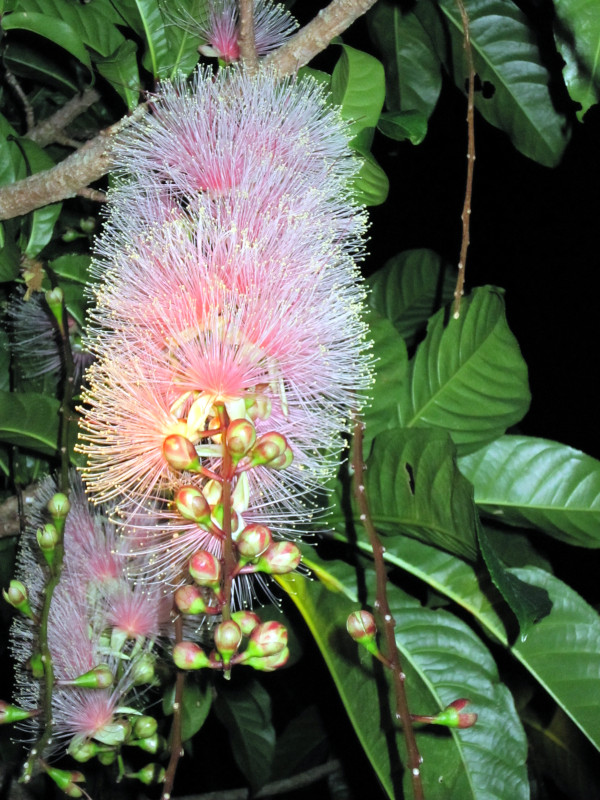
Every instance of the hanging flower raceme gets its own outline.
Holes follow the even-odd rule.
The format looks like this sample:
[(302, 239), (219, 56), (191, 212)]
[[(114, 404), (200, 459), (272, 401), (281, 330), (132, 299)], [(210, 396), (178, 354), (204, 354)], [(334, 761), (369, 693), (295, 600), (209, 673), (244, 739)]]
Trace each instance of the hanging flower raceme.
[[(197, 549), (223, 559), (228, 535), (235, 540), (250, 526), (264, 525), (275, 538), (296, 536), (316, 512), (314, 495), (335, 470), (350, 415), (360, 407), (370, 380), (368, 345), (360, 311), (364, 295), (355, 262), (362, 254), (365, 213), (352, 202), (351, 184), (358, 167), (348, 148), (345, 123), (314, 80), (279, 80), (266, 70), (252, 76), (235, 66), (216, 74), (201, 70), (191, 84), (165, 84), (155, 99), (153, 115), (128, 129), (113, 154), (126, 177), (112, 195), (112, 212), (98, 247), (96, 301), (88, 344), (98, 359), (88, 373), (81, 450), (88, 456), (83, 478), (95, 499), (114, 501), (140, 551), (156, 556), (155, 575), (180, 581)], [(262, 554), (249, 558), (241, 552), (236, 567), (229, 566), (229, 577), (269, 571), (279, 557)]]

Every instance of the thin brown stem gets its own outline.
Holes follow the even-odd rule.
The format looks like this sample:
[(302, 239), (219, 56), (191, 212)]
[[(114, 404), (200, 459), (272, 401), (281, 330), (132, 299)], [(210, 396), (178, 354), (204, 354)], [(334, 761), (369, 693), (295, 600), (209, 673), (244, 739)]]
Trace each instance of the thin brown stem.
[(246, 69), (251, 72), (255, 72), (258, 67), (258, 59), (256, 50), (254, 20), (254, 0), (238, 0), (239, 14), (239, 30), (238, 43), (240, 51), (240, 57)]
[(23, 106), (26, 120), (27, 131), (29, 132), (34, 128), (35, 120), (33, 109), (26, 95), (16, 77), (10, 70), (5, 67), (5, 79), (19, 98)]
[[(170, 800), (178, 764), (182, 754), (182, 708), (185, 679), (185, 673), (178, 669), (175, 684), (175, 692), (173, 708), (173, 721), (171, 730), (170, 749), (170, 759), (166, 770), (162, 793), (161, 800)], [(175, 645), (183, 641), (183, 618), (174, 606)]]
[(415, 800), (424, 800), (423, 786), (421, 779), (421, 759), (416, 741), (405, 688), (405, 677), (400, 660), (395, 638), (395, 621), (391, 613), (387, 597), (387, 576), (383, 554), (384, 550), (374, 526), (370, 512), (364, 484), (365, 465), (363, 459), (363, 423), (357, 421), (354, 428), (353, 455), (354, 481), (354, 489), (361, 520), (369, 537), (372, 549), (376, 574), (376, 593), (375, 608), (382, 620), (386, 647), (386, 653), (392, 675), (392, 679), (396, 701), (396, 718), (402, 726), (406, 745), (408, 764), (411, 774), (413, 792)]
[(469, 20), (465, 7), (462, 0), (456, 0), (462, 20), (464, 36), (464, 46), (466, 55), (468, 71), (468, 94), (467, 117), (468, 139), (467, 162), (467, 172), (465, 196), (461, 218), (462, 222), (462, 237), (457, 280), (454, 295), (453, 317), (458, 320), (460, 313), (461, 299), (464, 293), (464, 288), (467, 254), (470, 241), (470, 229), (471, 207), (475, 154), (474, 117), (474, 99), (475, 73), (470, 35)]
[(93, 189), (89, 187), (83, 187), (77, 191), (77, 195), (97, 203), (107, 203), (107, 196), (105, 192)]
[[(27, 137), (43, 147), (55, 141), (65, 141), (65, 130), (70, 123), (100, 99), (100, 95), (95, 89), (89, 88), (72, 98), (48, 118), (40, 122), (27, 133)], [(76, 143), (78, 147), (82, 143)]]

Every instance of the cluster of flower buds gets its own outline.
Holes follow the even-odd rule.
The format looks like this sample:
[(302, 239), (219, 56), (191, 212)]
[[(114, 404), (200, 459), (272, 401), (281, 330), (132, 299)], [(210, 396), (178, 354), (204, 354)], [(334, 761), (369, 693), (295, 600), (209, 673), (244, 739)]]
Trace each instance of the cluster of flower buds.
[(180, 670), (195, 670), (203, 668), (222, 670), (227, 677), (232, 666), (242, 664), (260, 671), (272, 671), (285, 665), (289, 657), (287, 630), (283, 624), (276, 621), (261, 622), (260, 618), (253, 611), (241, 610), (231, 614), (231, 619), (225, 620), (218, 624), (213, 631), (214, 643), (214, 650), (207, 654), (197, 643), (186, 641), (176, 644), (173, 653), (174, 662)]

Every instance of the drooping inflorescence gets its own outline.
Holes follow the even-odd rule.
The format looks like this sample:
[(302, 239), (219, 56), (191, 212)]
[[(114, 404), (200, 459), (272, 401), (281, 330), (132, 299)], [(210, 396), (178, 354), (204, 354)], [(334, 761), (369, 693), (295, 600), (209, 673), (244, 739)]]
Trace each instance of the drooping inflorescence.
[(88, 374), (81, 449), (88, 458), (83, 475), (92, 497), (115, 504), (143, 553), (156, 553), (156, 576), (177, 582), (192, 554), (200, 548), (223, 557), (223, 480), (229, 481), (231, 527), (234, 541), (250, 523), (268, 526), (276, 537), (295, 536), (315, 514), (314, 496), (335, 469), (350, 414), (361, 406), (370, 378), (365, 326), (361, 320), (362, 289), (355, 262), (363, 253), (364, 212), (352, 202), (351, 183), (358, 165), (349, 152), (344, 122), (312, 78), (279, 80), (267, 70), (252, 76), (235, 66), (217, 73), (202, 69), (191, 84), (165, 84), (154, 100), (152, 115), (127, 130), (115, 152), (123, 178), (112, 196), (112, 212), (98, 246), (96, 302), (87, 344), (97, 357)]

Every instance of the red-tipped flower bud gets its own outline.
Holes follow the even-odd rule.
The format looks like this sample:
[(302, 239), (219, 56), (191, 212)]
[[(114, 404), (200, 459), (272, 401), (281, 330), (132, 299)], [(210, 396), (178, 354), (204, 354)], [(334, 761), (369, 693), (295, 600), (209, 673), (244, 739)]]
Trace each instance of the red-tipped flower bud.
[(352, 639), (363, 646), (368, 652), (377, 657), (380, 655), (376, 640), (377, 627), (373, 615), (369, 612), (364, 610), (360, 610), (351, 613), (347, 620), (347, 629)]
[(165, 459), (172, 468), (176, 470), (181, 470), (196, 471), (200, 465), (200, 462), (193, 443), (181, 434), (173, 434), (166, 437), (163, 443), (162, 450)]
[(274, 468), (279, 469), (284, 468), (280, 465), (281, 457), (285, 456), (284, 461), (291, 463), (291, 450), (285, 437), (281, 434), (277, 432), (268, 432), (260, 437), (255, 445), (245, 458), (240, 462), (239, 467), (244, 470), (261, 465), (267, 467), (271, 467), (273, 462), (276, 466)]
[(196, 583), (201, 586), (216, 587), (219, 585), (221, 577), (221, 563), (217, 558), (207, 551), (200, 550), (191, 557), (189, 565), (189, 572)]
[(285, 665), (289, 658), (290, 652), (288, 647), (285, 647), (282, 651), (270, 656), (250, 658), (244, 662), (244, 664), (256, 670), (260, 671), (271, 672)]
[(3, 596), (6, 601), (15, 608), (29, 618), (34, 619), (34, 614), (31, 608), (28, 597), (28, 592), (26, 587), (21, 581), (13, 579), (10, 583), (8, 590), (3, 590)]
[(184, 518), (192, 521), (203, 527), (210, 529), (211, 508), (204, 495), (199, 489), (193, 486), (184, 486), (179, 489), (175, 496), (174, 501), (179, 512)]
[[(194, 615), (208, 613), (208, 607), (205, 601), (203, 594), (197, 586), (189, 585), (185, 585), (178, 588), (175, 593), (174, 598), (176, 606), (183, 614)], [(214, 608), (209, 613), (214, 613), (218, 610)]]
[(256, 441), (256, 432), (253, 424), (249, 420), (243, 419), (236, 419), (229, 424), (226, 434), (226, 445), (234, 463), (245, 455), (254, 445)]
[(42, 762), (43, 767), (49, 776), (56, 784), (68, 797), (79, 798), (83, 796), (84, 792), (77, 784), (85, 781), (84, 775), (78, 771), (70, 771), (54, 768)]
[(257, 614), (248, 610), (240, 610), (232, 613), (231, 617), (239, 626), (244, 636), (249, 636), (256, 627), (261, 624), (261, 619)]
[(258, 524), (248, 524), (241, 532), (238, 536), (235, 543), (241, 561), (246, 562), (258, 557), (265, 552), (272, 543), (272, 536), (270, 530), (265, 526)]
[(264, 572), (268, 574), (283, 574), (288, 573), (297, 568), (301, 561), (302, 556), (300, 550), (297, 545), (289, 541), (278, 541), (269, 546), (267, 550), (259, 557), (255, 567), (256, 571)]
[(238, 624), (231, 619), (221, 623), (215, 628), (214, 635), (214, 641), (215, 647), (221, 658), (224, 665), (227, 666), (230, 662), (232, 657), (237, 651), (242, 639), (242, 632)]
[(288, 635), (287, 630), (282, 623), (275, 621), (269, 621), (258, 626), (253, 630), (244, 654), (248, 659), (257, 657), (259, 658), (276, 655), (287, 647), (288, 639)]
[(8, 704), (4, 701), (0, 701), (0, 724), (10, 724), (33, 717), (38, 715), (39, 711), (37, 710), (26, 710), (10, 704)]
[(173, 650), (173, 659), (175, 664), (179, 669), (186, 670), (194, 670), (211, 666), (210, 660), (204, 651), (196, 644), (192, 642), (181, 642), (176, 644)]
[(454, 701), (436, 715), (410, 715), (413, 721), (429, 724), (442, 725), (447, 727), (463, 729), (473, 726), (477, 722), (478, 714), (471, 712), (461, 713), (462, 709), (470, 702), (468, 699), (461, 698)]

